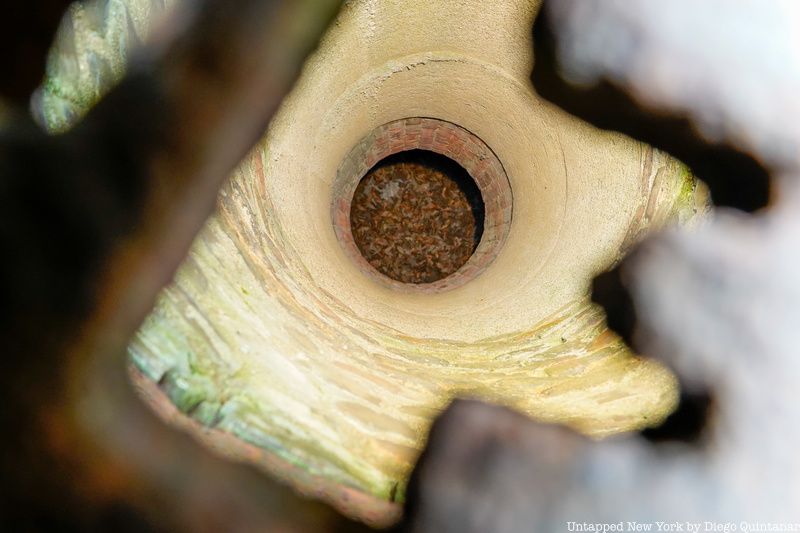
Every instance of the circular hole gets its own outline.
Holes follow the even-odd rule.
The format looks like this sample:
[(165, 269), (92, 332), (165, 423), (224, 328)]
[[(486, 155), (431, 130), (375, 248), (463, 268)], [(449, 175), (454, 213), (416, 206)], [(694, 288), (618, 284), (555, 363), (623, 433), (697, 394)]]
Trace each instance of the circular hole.
[(383, 285), (399, 291), (427, 293), (431, 294), (455, 289), (480, 276), (499, 254), (509, 233), (512, 221), (513, 197), (509, 181), (502, 164), (490, 147), (475, 135), (457, 124), (433, 118), (409, 117), (378, 126), (353, 147), (340, 164), (331, 191), (331, 218), (334, 232), (343, 250), (362, 274)]
[(360, 180), (352, 199), (350, 217), (351, 229), (356, 246), (370, 265), (382, 274), (403, 283), (421, 284), (435, 282), (456, 272), (468, 261), (480, 242), (484, 225), (484, 204), (479, 187), (465, 169), (448, 157), (427, 150), (411, 150), (392, 155), (380, 161)]

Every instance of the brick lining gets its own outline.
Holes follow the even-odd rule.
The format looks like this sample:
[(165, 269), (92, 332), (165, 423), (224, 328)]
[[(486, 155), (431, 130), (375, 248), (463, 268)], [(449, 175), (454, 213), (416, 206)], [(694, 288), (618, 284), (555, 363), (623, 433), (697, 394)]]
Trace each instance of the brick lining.
[[(385, 285), (398, 290), (433, 293), (453, 289), (473, 279), (486, 269), (498, 254), (509, 232), (512, 218), (513, 200), (510, 184), (500, 161), (488, 146), (479, 138), (458, 125), (437, 119), (414, 117), (387, 123), (375, 129), (355, 146), (340, 165), (333, 186), (332, 219), (335, 232), (345, 252), (366, 275)], [(389, 278), (372, 267), (361, 254), (353, 239), (350, 221), (350, 206), (357, 185), (372, 167), (385, 158), (397, 153), (416, 149), (427, 150), (446, 156), (460, 164), (475, 181), (481, 192), (485, 207), (484, 230), (480, 243), (471, 257), (461, 268), (451, 275), (432, 283), (420, 284), (405, 283)]]

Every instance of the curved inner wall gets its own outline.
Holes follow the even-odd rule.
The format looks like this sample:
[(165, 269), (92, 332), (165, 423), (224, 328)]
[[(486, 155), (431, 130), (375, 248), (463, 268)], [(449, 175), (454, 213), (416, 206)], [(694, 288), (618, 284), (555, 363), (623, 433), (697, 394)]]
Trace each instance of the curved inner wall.
[[(511, 0), (487, 4), (481, 1), (361, 0), (347, 2), (263, 138), (220, 193), (219, 207), (129, 349), (133, 362), (155, 389), (200, 426), (232, 434), (292, 466), (286, 469), (271, 459), (261, 464), (306, 490), (341, 505), (354, 516), (384, 523), (395, 510), (374, 502), (399, 499), (433, 417), (456, 395), (469, 395), (508, 405), (540, 420), (563, 423), (596, 437), (655, 424), (672, 410), (678, 397), (674, 377), (657, 363), (635, 357), (605, 328), (603, 314), (587, 300), (591, 276), (611, 266), (643, 233), (674, 221), (689, 224), (705, 202), (684, 166), (652, 148), (619, 135), (595, 129), (539, 99), (528, 80), (533, 65), (531, 29), (539, 3)], [(352, 150), (375, 129), (411, 117), (422, 117), (458, 126), (483, 142), (499, 160), (513, 196), (513, 217), (502, 217), (502, 245), (468, 282), (440, 291), (402, 291), (363, 273), (336, 236), (337, 172)], [(341, 504), (348, 490), (375, 496), (366, 503)], [(43, 114), (56, 125), (60, 108), (53, 104)]]
[[(663, 154), (628, 138), (594, 129), (537, 98), (528, 79), (532, 66), (531, 28), (537, 5), (524, 2), (500, 2), (488, 10), (483, 2), (348, 2), (259, 145), (221, 193), (219, 211), (199, 238), (184, 267), (131, 347), (134, 360), (153, 380), (161, 380), (174, 402), (191, 404), (193, 414), (327, 478), (388, 499), (400, 493), (434, 415), (456, 395), (471, 395), (510, 405), (538, 419), (561, 422), (596, 436), (643, 427), (663, 418), (676, 404), (676, 384), (671, 374), (656, 363), (635, 358), (604, 326), (602, 314), (587, 302), (588, 283), (594, 274), (609, 267), (644, 230), (694, 213), (692, 186), (684, 168)], [(340, 189), (336, 176), (356, 148), (377, 129), (411, 117), (423, 117), (459, 126), (491, 147), (513, 192), (513, 212), (502, 246), (480, 275), (451, 290), (434, 292), (401, 291), (364, 274), (339, 241), (330, 214)], [(361, 155), (351, 163), (368, 168), (380, 157)]]

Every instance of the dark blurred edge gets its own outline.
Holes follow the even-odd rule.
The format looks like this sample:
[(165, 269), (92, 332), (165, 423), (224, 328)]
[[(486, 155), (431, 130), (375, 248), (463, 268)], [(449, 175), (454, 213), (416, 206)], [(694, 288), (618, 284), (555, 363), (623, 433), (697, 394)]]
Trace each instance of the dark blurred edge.
[[(0, 23), (3, 47), (0, 93), (13, 110), (0, 135), (0, 246), (6, 252), (0, 266), (0, 344), (0, 422), (5, 430), (0, 449), (0, 531), (244, 531), (280, 529), (288, 531), (361, 530), (323, 505), (305, 499), (247, 466), (225, 462), (164, 425), (137, 400), (125, 380), (124, 358), (127, 341), (153, 302), (159, 288), (168, 281), (214, 205), (217, 189), (232, 167), (260, 136), (269, 118), (299, 72), (304, 59), (336, 11), (337, 2), (221, 1), (198, 1), (194, 30), (179, 34), (165, 54), (142, 58), (137, 67), (69, 133), (48, 137), (26, 114), (30, 93), (42, 80), (47, 53), (66, 2), (19, 4), (5, 8)], [(292, 29), (284, 23), (294, 10), (326, 17), (316, 28)], [(83, 427), (81, 402), (85, 400), (102, 415), (93, 428)], [(211, 157), (195, 157), (206, 146)], [(116, 453), (107, 447), (122, 446)]]
[(25, 108), (32, 92), (42, 81), (47, 57), (56, 30), (64, 12), (72, 0), (38, 0), (34, 2), (9, 2), (3, 6), (0, 24), (0, 96), (14, 106)]

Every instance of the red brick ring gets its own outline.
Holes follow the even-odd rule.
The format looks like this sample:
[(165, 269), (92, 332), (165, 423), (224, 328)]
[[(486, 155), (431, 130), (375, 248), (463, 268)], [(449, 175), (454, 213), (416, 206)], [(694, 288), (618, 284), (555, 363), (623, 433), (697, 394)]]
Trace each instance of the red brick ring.
[[(503, 166), (492, 150), (479, 138), (456, 124), (436, 119), (415, 117), (398, 120), (379, 126), (357, 144), (349, 153), (339, 167), (333, 186), (332, 217), (335, 233), (345, 252), (364, 274), (376, 281), (391, 288), (404, 291), (434, 293), (450, 290), (460, 286), (475, 278), (489, 266), (499, 253), (510, 231), (513, 204), (511, 187)], [(454, 273), (436, 282), (420, 284), (404, 283), (390, 278), (372, 267), (359, 251), (352, 235), (350, 218), (351, 204), (357, 185), (370, 169), (383, 159), (397, 153), (414, 149), (427, 150), (443, 155), (460, 164), (469, 174), (479, 187), (485, 207), (484, 226), (482, 237), (475, 251), (466, 263)]]

